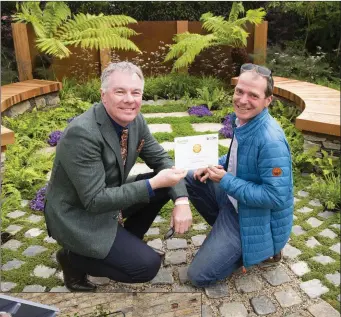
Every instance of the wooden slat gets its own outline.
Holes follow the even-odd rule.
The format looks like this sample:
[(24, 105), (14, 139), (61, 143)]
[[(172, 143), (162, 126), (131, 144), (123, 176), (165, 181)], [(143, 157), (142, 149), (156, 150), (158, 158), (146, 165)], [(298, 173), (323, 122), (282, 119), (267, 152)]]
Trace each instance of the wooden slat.
[(25, 81), (2, 86), (1, 89), (1, 112), (5, 111), (8, 108), (15, 104), (29, 99), (35, 97), (52, 92), (58, 91), (62, 88), (62, 84), (60, 82), (32, 79), (34, 80), (27, 80)]
[[(274, 77), (274, 94), (294, 102), (303, 112), (296, 118), (295, 126), (302, 131), (308, 131), (336, 136), (341, 136), (340, 125), (340, 91), (311, 83), (280, 77)], [(231, 79), (231, 85), (236, 85), (239, 78), (235, 77)]]
[(9, 144), (13, 144), (15, 140), (14, 133), (13, 131), (1, 125), (1, 147), (6, 146)]

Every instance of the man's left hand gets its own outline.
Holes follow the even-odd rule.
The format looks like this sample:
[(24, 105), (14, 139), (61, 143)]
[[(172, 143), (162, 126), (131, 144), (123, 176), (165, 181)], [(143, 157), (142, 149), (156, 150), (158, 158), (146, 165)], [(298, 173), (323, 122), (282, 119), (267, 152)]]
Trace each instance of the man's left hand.
[(179, 206), (174, 206), (173, 212), (172, 213), (170, 226), (174, 228), (175, 232), (180, 234), (184, 233), (188, 231), (192, 223), (192, 215), (191, 210), (189, 205), (177, 205)]
[(226, 173), (226, 172), (223, 167), (224, 166), (219, 165), (217, 166), (212, 166), (207, 169), (209, 175), (209, 179), (210, 179), (215, 182), (220, 182), (220, 181), (224, 176)]

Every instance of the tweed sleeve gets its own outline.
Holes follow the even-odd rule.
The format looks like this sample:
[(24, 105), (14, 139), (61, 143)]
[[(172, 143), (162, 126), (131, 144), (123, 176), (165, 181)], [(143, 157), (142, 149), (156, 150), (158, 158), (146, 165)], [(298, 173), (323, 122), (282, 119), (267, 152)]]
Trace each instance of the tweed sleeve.
[(259, 175), (260, 183), (244, 180), (227, 172), (220, 182), (220, 187), (224, 189), (227, 193), (241, 203), (251, 207), (257, 207), (275, 209), (280, 209), (291, 203), (293, 186), (292, 181), (291, 155), (288, 144), (283, 140), (277, 140), (266, 142), (260, 150), (257, 160), (257, 166)]

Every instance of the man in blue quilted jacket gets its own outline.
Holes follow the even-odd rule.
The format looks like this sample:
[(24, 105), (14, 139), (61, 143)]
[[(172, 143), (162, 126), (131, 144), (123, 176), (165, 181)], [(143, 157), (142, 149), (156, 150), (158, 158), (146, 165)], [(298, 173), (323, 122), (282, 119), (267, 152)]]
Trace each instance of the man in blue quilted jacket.
[(235, 114), (233, 139), (228, 153), (219, 159), (218, 165), (189, 172), (186, 177), (186, 184), (190, 200), (212, 228), (209, 234), (193, 260), (188, 270), (188, 277), (193, 284), (199, 287), (209, 286), (229, 276), (240, 267), (246, 268), (268, 259), (276, 259), (280, 258), (281, 251), (287, 242), (291, 231), (293, 219), (293, 190), (292, 165), (290, 149), (282, 129), (273, 117), (269, 114), (268, 109), (273, 97), (273, 80), (270, 69), (254, 64), (244, 64), (241, 68), (241, 72), (233, 96), (233, 102)]

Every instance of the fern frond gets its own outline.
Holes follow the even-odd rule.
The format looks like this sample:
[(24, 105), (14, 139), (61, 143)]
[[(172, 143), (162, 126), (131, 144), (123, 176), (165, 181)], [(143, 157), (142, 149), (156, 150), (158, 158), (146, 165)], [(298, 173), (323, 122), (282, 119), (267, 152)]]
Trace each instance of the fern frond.
[(210, 32), (216, 33), (220, 33), (225, 32), (228, 27), (230, 24), (229, 22), (224, 19), (224, 17), (220, 16), (215, 16), (203, 14), (200, 20), (204, 23), (203, 24), (202, 27), (206, 30)]
[(168, 61), (174, 58), (178, 58), (177, 59), (173, 66), (173, 70), (182, 69), (180, 68), (188, 67), (194, 60), (197, 55), (203, 50), (208, 47), (212, 46), (216, 38), (213, 34), (204, 35), (196, 34), (191, 34), (187, 32), (179, 35), (174, 39), (179, 41), (178, 43), (171, 45), (170, 50), (166, 56), (165, 61)]
[(246, 18), (247, 18), (249, 22), (256, 24), (257, 24), (261, 23), (264, 19), (266, 15), (264, 8), (257, 8), (259, 9), (252, 10), (248, 10), (246, 14)]
[(46, 33), (48, 37), (53, 37), (59, 27), (71, 16), (71, 12), (68, 6), (63, 2), (55, 1), (51, 1), (53, 2), (47, 2), (45, 9), (43, 13), (43, 23), (46, 29)]
[(53, 38), (40, 38), (42, 39), (37, 39), (37, 48), (41, 51), (52, 55), (57, 57), (61, 59), (69, 56), (71, 52), (69, 50), (60, 40)]
[(227, 19), (231, 22), (235, 22), (238, 18), (239, 14), (244, 13), (244, 8), (241, 2), (233, 2), (233, 4), (229, 15), (229, 19)]

